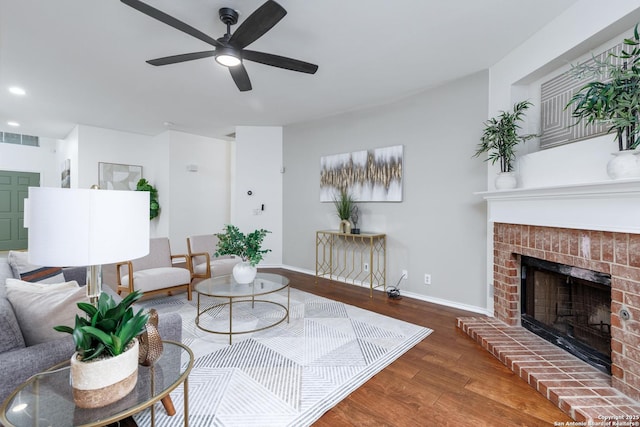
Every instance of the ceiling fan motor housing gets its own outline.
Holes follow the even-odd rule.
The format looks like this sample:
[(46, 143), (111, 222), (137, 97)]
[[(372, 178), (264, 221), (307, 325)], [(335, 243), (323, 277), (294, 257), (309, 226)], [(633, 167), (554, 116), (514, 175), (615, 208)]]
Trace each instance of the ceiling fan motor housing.
[(239, 16), (237, 11), (231, 8), (225, 7), (219, 9), (219, 17), (222, 22), (226, 25), (231, 26), (229, 25), (234, 25), (236, 24), (238, 20), (238, 16)]

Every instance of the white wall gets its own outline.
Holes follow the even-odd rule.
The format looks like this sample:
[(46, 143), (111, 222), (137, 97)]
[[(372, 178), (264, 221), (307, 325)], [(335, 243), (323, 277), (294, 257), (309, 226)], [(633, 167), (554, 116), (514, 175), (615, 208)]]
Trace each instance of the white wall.
[[(258, 229), (263, 228), (271, 232), (265, 239), (263, 247), (273, 251), (267, 254), (260, 266), (278, 266), (282, 265), (283, 229), (283, 175), (281, 171), (283, 163), (283, 131), (281, 127), (267, 127), (237, 126), (236, 131), (235, 152), (233, 156), (235, 163), (235, 173), (232, 186), (232, 208), (231, 222), (245, 233)], [(260, 210), (264, 203), (264, 211)], [(296, 197), (294, 194), (287, 197)], [(249, 190), (252, 194), (248, 195)]]
[[(404, 145), (404, 194), (402, 203), (360, 203), (362, 230), (387, 233), (387, 283), (395, 285), (403, 269), (408, 269), (409, 279), (401, 283), (401, 292), (437, 302), (483, 311), (485, 306), (486, 214), (483, 200), (472, 193), (485, 189), (487, 168), (482, 161), (472, 157), (481, 134), (482, 122), (487, 118), (487, 95), (488, 73), (482, 72), (450, 83), (396, 103), (341, 115), (313, 122), (284, 127), (284, 245), (284, 264), (315, 273), (315, 230), (337, 229), (337, 219), (333, 204), (319, 202), (319, 177), (321, 156), (400, 144)], [(423, 285), (424, 273), (432, 274), (432, 286)]]
[(79, 188), (89, 188), (99, 182), (98, 163), (103, 162), (137, 165), (142, 166), (142, 174), (158, 191), (161, 212), (158, 218), (151, 221), (151, 236), (169, 236), (170, 203), (169, 166), (169, 147), (168, 138), (149, 136), (83, 125), (78, 125), (79, 165)]
[[(168, 204), (171, 210), (170, 221), (170, 235), (172, 252), (187, 254), (186, 237), (193, 235), (218, 233), (230, 219), (230, 164), (231, 142), (173, 131), (167, 132), (169, 137), (170, 167), (170, 199)], [(197, 171), (187, 171), (187, 165), (197, 165)]]
[[(82, 125), (78, 130), (80, 188), (87, 188), (98, 181), (98, 162), (106, 162), (139, 165), (143, 166), (143, 176), (157, 189), (161, 208), (160, 215), (150, 222), (151, 236), (168, 236), (171, 242), (172, 252), (178, 254), (186, 254), (186, 238), (190, 235), (216, 232), (228, 221), (230, 213), (229, 191), (230, 185), (230, 142), (172, 131), (168, 131), (154, 137)], [(188, 172), (185, 165), (198, 163), (199, 172)]]
[(40, 185), (47, 187), (60, 187), (60, 166), (57, 153), (57, 141), (49, 138), (40, 138), (40, 147), (36, 147), (2, 143), (0, 143), (0, 170), (27, 172), (40, 173)]

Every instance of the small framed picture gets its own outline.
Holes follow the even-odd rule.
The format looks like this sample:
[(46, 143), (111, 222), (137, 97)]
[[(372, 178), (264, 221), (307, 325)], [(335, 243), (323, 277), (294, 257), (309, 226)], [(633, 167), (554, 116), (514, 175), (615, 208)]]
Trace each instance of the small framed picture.
[(114, 190), (136, 190), (137, 183), (142, 177), (142, 166), (101, 162), (99, 162), (99, 185), (101, 189)]

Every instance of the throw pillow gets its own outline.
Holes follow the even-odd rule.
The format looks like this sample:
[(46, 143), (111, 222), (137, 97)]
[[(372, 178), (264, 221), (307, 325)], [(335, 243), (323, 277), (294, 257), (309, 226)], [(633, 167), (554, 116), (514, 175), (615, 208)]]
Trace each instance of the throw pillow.
[(6, 284), (8, 299), (12, 305), (26, 345), (29, 346), (61, 338), (69, 334), (54, 331), (53, 327), (59, 325), (65, 325), (73, 327), (75, 323), (75, 316), (82, 313), (77, 307), (77, 302), (83, 301), (88, 302), (86, 295), (86, 289), (78, 286), (77, 282), (73, 281), (56, 284), (42, 284), (26, 282), (15, 279), (7, 279)]
[(21, 251), (10, 251), (7, 258), (13, 272), (14, 277), (19, 278), (24, 281), (46, 283), (60, 283), (65, 281), (64, 276), (60, 267), (46, 267), (33, 265), (28, 262), (28, 253)]

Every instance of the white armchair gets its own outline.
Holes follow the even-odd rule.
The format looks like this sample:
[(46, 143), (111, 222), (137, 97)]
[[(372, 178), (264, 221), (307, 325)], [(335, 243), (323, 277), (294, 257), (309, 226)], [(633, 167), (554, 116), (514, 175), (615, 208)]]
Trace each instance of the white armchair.
[(232, 270), (235, 265), (242, 261), (241, 258), (233, 255), (214, 256), (219, 238), (214, 234), (208, 234), (206, 235), (199, 235), (189, 236), (187, 240), (188, 256), (190, 260), (192, 278), (209, 278), (232, 274)]
[[(174, 290), (187, 289), (188, 300), (192, 300), (190, 258), (186, 255), (172, 255), (168, 237), (150, 239), (150, 249), (149, 254), (141, 258), (116, 264), (117, 282), (117, 290), (118, 294), (140, 290), (146, 295), (167, 292), (170, 296)], [(188, 268), (173, 267), (173, 260), (183, 258)]]

